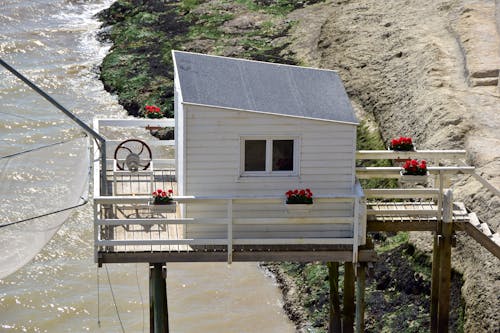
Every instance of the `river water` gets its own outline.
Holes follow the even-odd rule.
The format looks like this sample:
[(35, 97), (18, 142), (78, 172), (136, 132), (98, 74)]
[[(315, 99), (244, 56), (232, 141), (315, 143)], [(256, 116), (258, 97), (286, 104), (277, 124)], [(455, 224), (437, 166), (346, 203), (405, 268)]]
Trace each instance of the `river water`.
[[(93, 260), (92, 207), (88, 204), (67, 214), (68, 220), (36, 257), (21, 269), (0, 281), (0, 332), (149, 332), (148, 272), (146, 264), (109, 265), (97, 270)], [(124, 111), (113, 96), (104, 91), (95, 71), (109, 47), (94, 39), (99, 25), (92, 15), (112, 4), (110, 0), (0, 0), (0, 57), (18, 69), (89, 124), (94, 116), (110, 117), (125, 116)], [(0, 156), (69, 139), (67, 144), (0, 161), (0, 212), (2, 216), (0, 224), (70, 205), (70, 196), (83, 184), (79, 173), (85, 174), (88, 162), (85, 156), (87, 139), (79, 139), (81, 132), (57, 110), (44, 101), (8, 72), (0, 68)], [(271, 277), (265, 275), (255, 263), (217, 264), (168, 264), (168, 296), (171, 332), (295, 332), (294, 328), (283, 313), (280, 294)], [(56, 220), (66, 218), (63, 213), (46, 218), (20, 224), (17, 228), (0, 228), (1, 257), (12, 248), (19, 250), (24, 246), (36, 250), (43, 245), (43, 237), (35, 232), (38, 223), (60, 225)], [(5, 230), (14, 230), (20, 243), (11, 235)]]

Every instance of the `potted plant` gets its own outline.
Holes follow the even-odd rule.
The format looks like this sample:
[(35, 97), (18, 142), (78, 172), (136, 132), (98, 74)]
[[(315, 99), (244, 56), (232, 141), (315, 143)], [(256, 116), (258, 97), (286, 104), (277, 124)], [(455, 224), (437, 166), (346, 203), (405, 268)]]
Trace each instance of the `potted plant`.
[(286, 196), (285, 205), (288, 211), (299, 211), (306, 212), (310, 211), (313, 206), (313, 194), (310, 189), (298, 189), (290, 190), (285, 193)]
[(390, 143), (389, 150), (400, 151), (414, 151), (415, 147), (413, 141), (411, 137), (401, 137), (399, 138), (393, 138)]
[(152, 105), (146, 105), (145, 108), (145, 116), (148, 118), (152, 119), (156, 119), (164, 117), (164, 115), (160, 108), (156, 106)]
[(424, 160), (419, 161), (415, 159), (408, 159), (404, 164), (400, 172), (401, 178), (399, 179), (403, 182), (426, 183), (427, 181), (428, 173), (426, 161)]
[(153, 212), (157, 212), (176, 213), (176, 203), (173, 199), (173, 192), (172, 188), (167, 191), (160, 189), (158, 189), (152, 193), (152, 200), (150, 203), (150, 207)]

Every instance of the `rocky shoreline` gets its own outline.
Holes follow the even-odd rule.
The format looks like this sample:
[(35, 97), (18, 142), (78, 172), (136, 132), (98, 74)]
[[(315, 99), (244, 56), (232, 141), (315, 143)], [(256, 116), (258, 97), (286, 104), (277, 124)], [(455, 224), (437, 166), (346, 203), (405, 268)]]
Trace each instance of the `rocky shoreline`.
[[(236, 3), (222, 0), (169, 2), (159, 1), (120, 0), (99, 16), (106, 22), (103, 37), (111, 39), (115, 45), (101, 67), (101, 76), (107, 90), (117, 94), (120, 102), (130, 114), (140, 116), (143, 104), (157, 104), (172, 115), (172, 88), (170, 48), (183, 50), (335, 69), (339, 71), (355, 107), (360, 113), (375, 119), (385, 140), (403, 134), (416, 138), (423, 148), (467, 148), (471, 153), (470, 159), (497, 185), (500, 178), (500, 162), (498, 130), (500, 122), (494, 112), (499, 90), (491, 86), (471, 87), (468, 83), (473, 70), (467, 70), (466, 57), (479, 49), (467, 38), (465, 21), (478, 22), (467, 16), (484, 14), (481, 8), (465, 8), (461, 3), (426, 0), (422, 3), (381, 2), (376, 0), (350, 1), (287, 1), (259, 0)], [(392, 268), (391, 263), (412, 262), (430, 250), (429, 235), (413, 234), (409, 237), (418, 250), (405, 241), (381, 256), (385, 259), (374, 271), (373, 290), (368, 290), (367, 331), (377, 332), (384, 329), (424, 332), (429, 310), (420, 301), (428, 294), (425, 272), (405, 265), (405, 274)], [(462, 288), (465, 304), (464, 332), (500, 332), (497, 314), (500, 310), (498, 261), (465, 236), (460, 236), (458, 248), (453, 251), (453, 266), (464, 274), (465, 283)], [(324, 300), (319, 292), (304, 305), (304, 295), (321, 288), (321, 265), (285, 269), (286, 265), (267, 266), (290, 297), (285, 308), (300, 330), (325, 330), (325, 318), (314, 314), (324, 312)], [(481, 217), (497, 229), (500, 215), (499, 201), (481, 189), (476, 182), (466, 178), (456, 192), (461, 201), (476, 192), (467, 203), (472, 209), (482, 212)], [(460, 299), (461, 278), (457, 276), (455, 284), (453, 331), (461, 331), (462, 305)], [(399, 290), (391, 281), (401, 274), (407, 278), (405, 285), (414, 286), (419, 292)], [(318, 286), (301, 287), (305, 272), (311, 272)], [(369, 306), (385, 298), (390, 300), (383, 312)], [(389, 282), (378, 290), (377, 283), (381, 279)], [(481, 107), (481, 114), (472, 114), (471, 109)], [(474, 73), (485, 73), (482, 67)], [(385, 291), (397, 291), (393, 296)]]

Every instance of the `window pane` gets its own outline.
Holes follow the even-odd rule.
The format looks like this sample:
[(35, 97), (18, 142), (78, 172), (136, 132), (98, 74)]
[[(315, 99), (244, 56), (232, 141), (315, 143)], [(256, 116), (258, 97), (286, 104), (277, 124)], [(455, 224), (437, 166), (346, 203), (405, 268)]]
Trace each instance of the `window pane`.
[(272, 171), (293, 171), (293, 153), (294, 155), (293, 149), (294, 143), (293, 145), (294, 140), (273, 140), (273, 156)]
[(265, 158), (266, 160), (266, 140), (245, 140), (245, 171), (265, 171), (266, 163)]

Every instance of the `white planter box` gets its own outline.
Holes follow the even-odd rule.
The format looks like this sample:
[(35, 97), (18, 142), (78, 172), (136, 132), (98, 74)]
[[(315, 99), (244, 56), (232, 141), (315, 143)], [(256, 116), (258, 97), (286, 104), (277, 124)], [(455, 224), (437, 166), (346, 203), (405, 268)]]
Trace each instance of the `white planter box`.
[(403, 174), (403, 170), (401, 170), (400, 173), (400, 182), (403, 183), (425, 184), (427, 184), (429, 174), (428, 171), (426, 175), (405, 175)]
[(155, 204), (151, 202), (149, 204), (150, 211), (153, 213), (176, 213), (177, 202), (176, 201), (172, 201), (167, 204)]
[(308, 213), (313, 209), (314, 205), (315, 204), (286, 204), (285, 202), (285, 205), (286, 209), (289, 214), (303, 214)]

